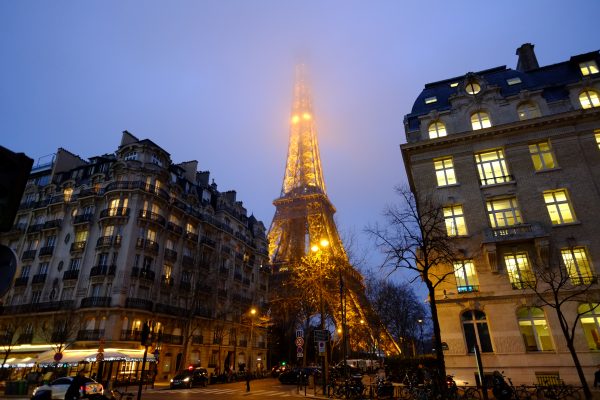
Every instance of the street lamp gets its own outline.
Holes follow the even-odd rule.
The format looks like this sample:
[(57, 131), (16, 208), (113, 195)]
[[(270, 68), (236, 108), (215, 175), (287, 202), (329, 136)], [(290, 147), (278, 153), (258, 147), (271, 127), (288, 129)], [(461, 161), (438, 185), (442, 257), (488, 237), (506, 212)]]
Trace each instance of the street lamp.
[(250, 335), (250, 348), (248, 364), (248, 372), (252, 372), (251, 371), (253, 356), (253, 333), (254, 317), (258, 311), (254, 307), (250, 309), (251, 328)]
[(418, 319), (417, 322), (419, 323), (420, 333), (420, 337), (419, 341), (421, 349), (421, 354), (424, 355), (424, 351), (423, 336), (423, 319)]

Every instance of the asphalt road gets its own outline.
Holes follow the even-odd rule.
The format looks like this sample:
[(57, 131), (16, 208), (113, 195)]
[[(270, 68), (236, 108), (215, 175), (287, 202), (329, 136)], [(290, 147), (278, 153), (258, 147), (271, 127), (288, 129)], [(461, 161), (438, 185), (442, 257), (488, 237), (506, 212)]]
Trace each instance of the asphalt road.
[[(276, 379), (267, 378), (263, 379), (254, 380), (250, 382), (250, 392), (246, 392), (246, 382), (242, 381), (226, 384), (220, 384), (210, 385), (206, 387), (197, 387), (189, 389), (174, 389), (164, 388), (144, 391), (142, 398), (144, 400), (185, 400), (190, 399), (213, 400), (244, 399), (248, 400), (271, 399), (290, 399), (294, 398), (305, 397), (303, 388), (298, 394), (296, 385), (283, 385)], [(307, 397), (314, 397), (314, 389), (307, 389)]]

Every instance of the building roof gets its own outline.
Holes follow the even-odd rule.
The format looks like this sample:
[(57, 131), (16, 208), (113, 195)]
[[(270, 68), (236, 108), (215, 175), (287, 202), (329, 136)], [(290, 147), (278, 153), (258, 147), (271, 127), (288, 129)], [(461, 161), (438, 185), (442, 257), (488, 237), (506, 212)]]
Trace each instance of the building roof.
[[(600, 65), (600, 51), (594, 51), (571, 57), (568, 61), (541, 67), (526, 71), (520, 71), (502, 66), (473, 73), (470, 73), (441, 81), (426, 84), (423, 90), (414, 102), (411, 113), (404, 117), (410, 130), (419, 128), (419, 116), (425, 115), (434, 110), (443, 111), (451, 108), (450, 99), (461, 90), (461, 84), (471, 76), (481, 77), (488, 86), (499, 87), (501, 96), (506, 97), (515, 95), (522, 91), (531, 91), (542, 90), (542, 96), (549, 102), (561, 100), (568, 97), (567, 85), (583, 79), (579, 66), (579, 62), (594, 60)], [(507, 80), (518, 77), (522, 82), (510, 85)], [(434, 97), (438, 100), (426, 105), (425, 99)], [(454, 83), (458, 83), (458, 86), (450, 87)]]

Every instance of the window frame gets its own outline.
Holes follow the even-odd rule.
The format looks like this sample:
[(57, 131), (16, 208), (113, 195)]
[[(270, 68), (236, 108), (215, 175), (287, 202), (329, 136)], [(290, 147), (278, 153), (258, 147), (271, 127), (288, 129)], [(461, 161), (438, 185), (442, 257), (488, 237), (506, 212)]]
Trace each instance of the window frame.
[[(576, 286), (581, 285), (587, 285), (592, 283), (596, 280), (596, 276), (594, 274), (594, 269), (590, 259), (586, 246), (570, 246), (572, 247), (560, 248), (562, 261), (568, 274), (572, 284)], [(567, 255), (570, 259), (566, 257)]]
[(579, 63), (580, 73), (581, 71), (582, 76), (587, 76), (596, 74), (600, 72), (600, 71), (597, 64), (595, 60), (590, 60)]
[[(539, 307), (522, 307), (517, 310), (517, 322), (519, 326), (519, 330), (524, 341), (524, 344), (527, 352), (542, 352), (555, 350), (555, 346), (553, 342), (552, 337), (546, 316), (543, 309)], [(537, 327), (539, 326), (543, 327), (542, 330), (547, 330), (550, 343), (550, 348), (544, 348), (542, 337), (539, 333)], [(535, 349), (528, 345), (528, 341), (526, 339), (526, 332), (524, 333), (523, 327), (528, 327), (535, 343)], [(526, 311), (528, 315), (524, 316), (519, 315), (521, 311)], [(534, 310), (539, 310), (538, 315), (534, 315)], [(543, 324), (538, 322), (543, 321)], [(541, 311), (541, 317), (539, 315)]]
[(437, 185), (438, 187), (442, 187), (449, 186), (457, 184), (456, 172), (454, 166), (453, 159), (452, 155), (447, 157), (444, 157), (433, 160), (434, 164), (434, 169), (436, 177)]
[[(556, 226), (577, 223), (577, 218), (570, 199), (568, 191), (565, 187), (560, 189), (544, 191), (542, 194), (543, 198), (552, 226)], [(554, 209), (554, 215), (558, 215), (559, 220), (552, 219), (552, 214), (551, 207)], [(564, 200), (558, 200), (556, 196), (558, 194), (564, 194)], [(570, 214), (571, 220), (566, 220), (564, 215), (568, 211)], [(548, 202), (547, 196), (552, 196), (552, 202)]]
[(471, 126), (473, 131), (489, 128), (493, 126), (490, 115), (487, 111), (480, 110), (471, 114), (470, 120), (471, 122)]
[[(452, 204), (443, 207), (443, 213), (446, 230), (447, 237), (456, 237), (467, 236), (468, 234), (464, 212), (462, 204)], [(447, 215), (447, 211), (451, 213)]]
[[(541, 142), (532, 143), (528, 146), (533, 165), (536, 172), (552, 170), (557, 168), (556, 158), (552, 149), (550, 141), (539, 141)], [(536, 159), (539, 165), (539, 169), (536, 165)], [(547, 145), (545, 149), (540, 146)], [(547, 165), (551, 161), (553, 165)]]
[[(519, 290), (529, 288), (536, 285), (537, 281), (530, 264), (528, 252), (524, 251), (517, 251), (513, 253), (504, 253), (503, 256), (504, 265), (511, 285), (514, 290)], [(510, 265), (508, 261), (515, 262)]]
[(521, 103), (517, 106), (517, 114), (520, 121), (523, 121), (541, 117), (541, 112), (538, 106), (534, 103), (530, 101), (526, 101)]
[[(483, 311), (470, 309), (472, 310), (466, 310), (462, 312), (460, 317), (468, 355), (469, 354), (474, 354), (473, 346), (477, 344), (482, 353), (494, 353), (493, 344), (492, 339), (487, 321), (487, 316)], [(467, 327), (472, 327), (473, 339), (475, 339), (475, 343), (469, 343), (469, 337), (467, 334)], [(467, 314), (470, 314), (470, 318), (466, 318)], [(487, 335), (482, 335), (484, 333)]]
[[(597, 303), (593, 303), (583, 303), (579, 304), (577, 311), (581, 315), (580, 319), (581, 327), (589, 349), (593, 351), (600, 351), (600, 305)], [(586, 325), (591, 325), (585, 322), (591, 318), (592, 330), (586, 330)], [(594, 342), (595, 348), (590, 345)], [(584, 311), (586, 307), (588, 311)], [(595, 336), (592, 332), (596, 332)]]
[(438, 120), (431, 122), (428, 127), (428, 135), (429, 139), (435, 139), (448, 136), (447, 135), (447, 131), (446, 126), (441, 120)]
[(464, 259), (453, 262), (454, 275), (456, 280), (457, 292), (460, 293), (479, 292), (479, 282), (477, 276), (476, 270), (474, 264), (473, 259)]
[[(486, 210), (488, 214), (488, 219), (490, 223), (490, 227), (493, 229), (499, 229), (517, 226), (523, 224), (522, 216), (519, 207), (516, 197), (511, 197), (492, 198), (486, 201)], [(508, 201), (510, 208), (494, 208), (502, 201)], [(499, 221), (505, 221), (501, 225)], [(501, 219), (497, 217), (501, 215)], [(512, 219), (513, 223), (509, 223)]]
[[(487, 186), (511, 182), (514, 180), (509, 170), (504, 153), (502, 148), (481, 151), (474, 154), (475, 162), (477, 169), (480, 186)], [(494, 158), (486, 159), (489, 155), (494, 155)], [(491, 180), (491, 184), (487, 182)]]
[(586, 89), (580, 93), (578, 97), (580, 105), (581, 105), (582, 109), (590, 109), (600, 107), (600, 96), (596, 90), (590, 89)]

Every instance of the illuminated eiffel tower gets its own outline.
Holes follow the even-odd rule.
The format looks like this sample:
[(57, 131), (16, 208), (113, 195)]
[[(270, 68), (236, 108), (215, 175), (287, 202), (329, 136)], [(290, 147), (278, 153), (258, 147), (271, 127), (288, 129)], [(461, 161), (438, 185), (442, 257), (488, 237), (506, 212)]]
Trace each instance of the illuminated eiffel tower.
[[(276, 210), (268, 235), (269, 243), (269, 255), (276, 275), (286, 275), (308, 255), (312, 246), (324, 240), (328, 241), (327, 252), (330, 258), (335, 260), (343, 274), (345, 305), (345, 313), (331, 313), (338, 327), (347, 323), (351, 326), (361, 321), (373, 321), (373, 313), (365, 294), (365, 288), (362, 275), (351, 266), (333, 218), (336, 210), (327, 196), (320, 159), (316, 127), (310, 92), (306, 79), (305, 67), (301, 65), (296, 68), (293, 105), (291, 114), (289, 143), (285, 173), (280, 197), (273, 202)], [(400, 349), (385, 329), (378, 333), (367, 327), (373, 341), (389, 353), (398, 354)], [(327, 290), (334, 293), (338, 287), (332, 287)], [(273, 281), (281, 283), (282, 279)]]

